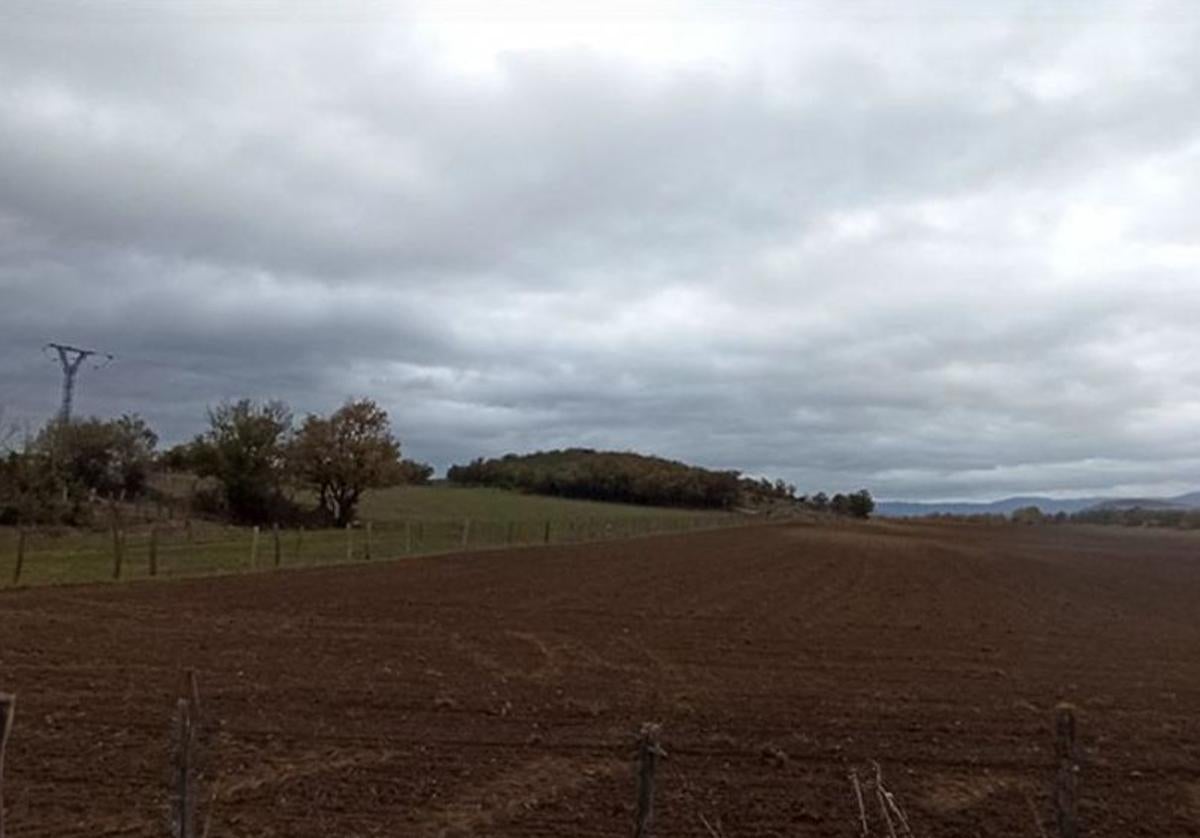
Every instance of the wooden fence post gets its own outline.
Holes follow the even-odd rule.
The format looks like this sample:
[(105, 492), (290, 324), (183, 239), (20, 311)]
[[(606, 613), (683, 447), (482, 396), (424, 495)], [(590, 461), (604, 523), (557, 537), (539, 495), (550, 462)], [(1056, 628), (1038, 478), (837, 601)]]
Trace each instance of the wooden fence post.
[(256, 569), (257, 563), (257, 557), (260, 529), (259, 525), (255, 525), (252, 530), (252, 534), (250, 556), (250, 565), (251, 569)]
[(19, 584), (23, 568), (26, 545), (26, 531), (23, 527), (18, 529), (16, 555), (16, 562), (13, 574), (13, 585)]
[(152, 527), (149, 536), (148, 569), (150, 577), (156, 577), (158, 573), (158, 531), (157, 527)]
[(1077, 805), (1078, 779), (1079, 769), (1076, 744), (1076, 721), (1074, 709), (1070, 704), (1062, 703), (1056, 708), (1055, 715), (1056, 742), (1055, 749), (1058, 765), (1054, 794), (1054, 804), (1059, 838), (1078, 838)]
[(549, 545), (551, 538), (551, 521), (547, 520), (545, 524), (544, 531), (544, 543)]
[(365, 524), (365, 550), (364, 557), (366, 561), (371, 561), (372, 557), (372, 522), (368, 520)]
[(4, 796), (3, 791), (4, 760), (7, 741), (11, 731), (15, 714), (16, 696), (8, 693), (0, 693), (0, 838), (4, 838), (5, 834)]
[(192, 787), (192, 761), (193, 723), (189, 701), (184, 698), (178, 698), (176, 706), (175, 733), (173, 764), (172, 834), (178, 838), (194, 838), (193, 824), (195, 811), (194, 791)]
[(5, 833), (4, 816), (3, 776), (4, 770), (4, 758), (7, 741), (10, 734), (15, 713), (16, 695), (0, 692), (0, 838), (4, 838)]
[(113, 574), (113, 579), (117, 580), (121, 579), (123, 560), (123, 547), (121, 533), (118, 519), (114, 513), (112, 524), (112, 530), (114, 557)]
[(656, 764), (659, 758), (666, 756), (659, 743), (661, 726), (651, 723), (647, 723), (642, 726), (638, 741), (637, 796), (634, 838), (649, 838), (651, 831)]
[(282, 557), (280, 528), (277, 522), (274, 522), (272, 526), (273, 538), (273, 549), (274, 567), (278, 569), (281, 565)]
[(189, 701), (190, 715), (193, 726), (198, 724), (200, 716), (200, 704), (197, 673), (195, 669), (187, 668), (184, 674), (184, 684), (185, 698)]
[(471, 525), (471, 520), (467, 517), (463, 522), (461, 542), (461, 547), (466, 548), (469, 542)]
[(197, 754), (198, 733), (200, 725), (200, 702), (196, 670), (188, 668), (184, 671), (182, 686), (183, 695), (176, 700), (175, 728), (172, 735), (171, 770), (171, 833), (177, 838), (205, 838), (209, 833), (211, 810), (207, 814), (203, 830), (198, 829), (199, 804), (202, 793), (199, 774), (199, 760), (201, 755)]
[(861, 838), (870, 838), (870, 830), (867, 818), (862, 789), (856, 770), (851, 769), (849, 776), (855, 795), (861, 827)]

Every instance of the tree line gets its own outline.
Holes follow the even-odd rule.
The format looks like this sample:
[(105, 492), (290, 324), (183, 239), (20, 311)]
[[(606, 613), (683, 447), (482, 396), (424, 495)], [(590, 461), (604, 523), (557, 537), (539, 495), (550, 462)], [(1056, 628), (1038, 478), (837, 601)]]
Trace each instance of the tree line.
[[(105, 505), (149, 499), (172, 504), (176, 499), (153, 486), (151, 478), (156, 472), (183, 472), (198, 478), (187, 504), (192, 511), (241, 524), (277, 523), (345, 526), (353, 521), (364, 492), (375, 487), (430, 482), (434, 468), (403, 457), (386, 412), (370, 399), (350, 400), (328, 415), (310, 414), (297, 422), (285, 402), (242, 399), (208, 409), (206, 429), (187, 442), (160, 452), (157, 433), (137, 414), (112, 419), (54, 420), (0, 457), (0, 524), (89, 525)], [(744, 477), (736, 470), (713, 470), (643, 454), (574, 448), (476, 460), (449, 468), (447, 479), (461, 485), (487, 486), (563, 497), (670, 507), (718, 509), (788, 507), (865, 518), (875, 510), (870, 493), (797, 495), (794, 484)]]
[(1180, 529), (1200, 529), (1200, 509), (1131, 506), (1127, 507), (1098, 506), (1071, 513), (1060, 511), (1052, 513), (1044, 512), (1036, 505), (1017, 508), (1010, 513), (983, 513), (967, 515), (944, 513), (932, 513), (921, 517), (928, 519), (984, 524), (1056, 525), (1070, 524), (1084, 524), (1133, 527), (1156, 527)]
[(811, 511), (865, 519), (872, 515), (876, 505), (873, 497), (868, 490), (864, 489), (851, 493), (836, 493), (831, 496), (822, 491), (811, 494), (798, 495), (796, 486), (781, 480), (772, 481), (766, 478), (743, 478), (741, 482), (744, 500), (760, 503), (775, 501), (783, 501)]
[(729, 509), (778, 502), (822, 512), (861, 518), (868, 518), (876, 506), (868, 490), (848, 494), (797, 496), (795, 486), (781, 481), (748, 478), (733, 470), (711, 470), (667, 459), (630, 452), (597, 451), (592, 449), (574, 448), (488, 459), (478, 458), (466, 464), (452, 466), (447, 473), (448, 479), (458, 484), (496, 487), (571, 498), (674, 507)]
[(1101, 507), (1082, 510), (1071, 515), (1070, 520), (1077, 523), (1142, 527), (1149, 526), (1182, 529), (1200, 529), (1200, 510), (1194, 509), (1143, 507), (1135, 506), (1124, 508)]
[(102, 502), (135, 501), (151, 494), (150, 477), (156, 471), (187, 471), (207, 481), (194, 500), (200, 510), (241, 524), (302, 521), (343, 526), (353, 521), (360, 500), (367, 489), (403, 483), (427, 483), (434, 474), (431, 466), (403, 458), (386, 411), (369, 399), (350, 400), (329, 415), (309, 414), (297, 425), (288, 406), (280, 401), (256, 402), (246, 399), (209, 409), (207, 429), (188, 442), (159, 453), (157, 434), (136, 414), (113, 420), (87, 419), (68, 422), (53, 420), (0, 461), (0, 524), (89, 524)]
[(476, 459), (465, 465), (453, 465), (446, 474), (450, 481), (464, 485), (488, 486), (572, 498), (672, 507), (709, 508), (733, 508), (739, 499), (739, 474), (734, 471), (713, 471), (662, 458), (623, 452), (602, 452), (589, 449), (565, 449), (523, 455), (509, 454), (497, 459)]

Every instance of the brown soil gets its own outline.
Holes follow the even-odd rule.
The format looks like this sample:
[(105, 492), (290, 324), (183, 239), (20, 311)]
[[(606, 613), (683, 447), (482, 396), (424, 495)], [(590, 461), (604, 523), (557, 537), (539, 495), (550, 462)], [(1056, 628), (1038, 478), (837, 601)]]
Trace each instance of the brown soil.
[(0, 594), (0, 688), (20, 695), (4, 788), (10, 838), (166, 835), (168, 730), (184, 667), (198, 669), (209, 771), (216, 777), (212, 836), (615, 836), (632, 828), (634, 732), (644, 720), (660, 721), (668, 757), (659, 768), (657, 836), (709, 836), (701, 817), (728, 838), (859, 835), (849, 769), (866, 778), (876, 760), (919, 836), (1025, 835), (1051, 834), (1049, 794), (1054, 775), (1052, 708), (1064, 698), (1079, 707), (1081, 816), (1087, 836), (1200, 836), (1200, 535), (1107, 529), (873, 523), (864, 525), (788, 525), (572, 547), (504, 551), (330, 569), (175, 582), (17, 591)]

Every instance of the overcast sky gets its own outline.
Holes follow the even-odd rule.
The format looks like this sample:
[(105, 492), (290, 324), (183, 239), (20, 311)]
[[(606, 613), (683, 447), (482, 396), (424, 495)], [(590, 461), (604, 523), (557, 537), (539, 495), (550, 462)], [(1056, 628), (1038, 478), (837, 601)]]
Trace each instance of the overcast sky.
[(241, 396), (283, 398), (300, 414), (370, 395), (389, 410), (407, 455), (443, 466), (477, 456), (573, 445), (630, 449), (790, 479), (804, 490), (869, 488), (882, 498), (991, 498), (1019, 492), (1144, 494), (1200, 488), (1200, 3), (749, 2), (521, 5), (502, 17), (488, 4), (99, 2), (2, 1), (0, 13), (0, 397), (8, 417), (39, 424), (57, 408), (61, 375), (41, 347), (51, 339), (114, 353), (115, 362), (80, 372), (77, 414), (143, 413), (170, 443), (202, 430), (206, 406)]

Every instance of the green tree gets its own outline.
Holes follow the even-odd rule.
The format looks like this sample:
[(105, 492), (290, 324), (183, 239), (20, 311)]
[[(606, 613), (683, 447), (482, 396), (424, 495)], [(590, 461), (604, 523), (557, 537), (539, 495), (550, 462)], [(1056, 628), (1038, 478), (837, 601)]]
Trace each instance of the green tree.
[(1015, 509), (1011, 514), (1011, 520), (1016, 523), (1025, 524), (1039, 524), (1044, 522), (1045, 517), (1040, 508), (1034, 505)]
[(49, 466), (48, 461), (32, 450), (22, 451), (10, 451), (0, 462), (0, 525), (35, 524), (76, 524), (85, 522), (89, 510), (77, 495), (73, 498), (63, 491), (64, 484)]
[(851, 494), (848, 498), (848, 514), (854, 517), (865, 519), (869, 518), (875, 509), (875, 502), (870, 492), (866, 488)]
[(400, 482), (417, 485), (426, 485), (430, 483), (434, 473), (434, 469), (432, 465), (409, 459), (403, 459), (400, 463)]
[(850, 514), (850, 500), (847, 495), (840, 493), (836, 493), (829, 502), (829, 510), (836, 515), (846, 515)]
[(291, 446), (290, 456), (296, 478), (313, 488), (317, 495), (320, 508), (339, 527), (353, 522), (358, 502), (365, 490), (404, 481), (405, 471), (400, 459), (400, 445), (392, 434), (387, 413), (370, 399), (348, 402), (327, 418), (311, 415), (306, 418)]
[(142, 418), (136, 415), (125, 415), (109, 422), (94, 418), (63, 423), (60, 419), (50, 422), (34, 441), (32, 454), (51, 468), (66, 493), (93, 493), (112, 498), (129, 498), (138, 496), (145, 491), (153, 464), (157, 435)]
[(153, 468), (158, 436), (142, 418), (135, 414), (127, 414), (110, 423), (112, 438), (112, 467), (119, 482), (121, 490), (127, 497), (144, 494)]
[(153, 464), (157, 436), (144, 420), (134, 414), (115, 420), (86, 419), (65, 423), (59, 420), (51, 421), (19, 450), (10, 447), (0, 466), (0, 520), (11, 522), (82, 524), (88, 522), (96, 498), (131, 499), (145, 493)]
[(190, 460), (201, 477), (212, 477), (219, 482), (228, 514), (236, 520), (248, 523), (261, 523), (276, 519), (287, 506), (282, 490), (286, 474), (286, 454), (292, 426), (291, 412), (283, 402), (274, 401), (258, 404), (246, 398), (234, 403), (224, 403), (209, 411), (209, 430), (195, 439), (191, 445)]

